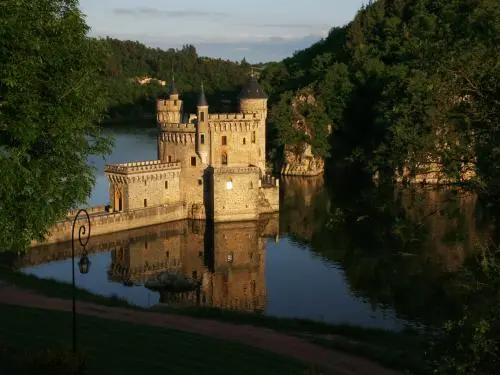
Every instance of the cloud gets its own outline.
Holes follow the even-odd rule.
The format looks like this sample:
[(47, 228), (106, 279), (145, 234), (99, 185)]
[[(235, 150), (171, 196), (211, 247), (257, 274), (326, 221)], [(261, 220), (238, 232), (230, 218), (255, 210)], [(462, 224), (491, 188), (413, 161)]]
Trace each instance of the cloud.
[(292, 23), (288, 24), (256, 24), (252, 26), (255, 26), (269, 28), (278, 28), (297, 29), (313, 29), (329, 27), (328, 25), (318, 24), (297, 24)]
[(147, 17), (168, 17), (177, 18), (200, 17), (214, 17), (227, 16), (227, 14), (223, 12), (211, 12), (195, 10), (180, 10), (168, 11), (160, 9), (144, 7), (139, 7), (137, 8), (117, 8), (113, 9), (113, 13), (120, 16)]

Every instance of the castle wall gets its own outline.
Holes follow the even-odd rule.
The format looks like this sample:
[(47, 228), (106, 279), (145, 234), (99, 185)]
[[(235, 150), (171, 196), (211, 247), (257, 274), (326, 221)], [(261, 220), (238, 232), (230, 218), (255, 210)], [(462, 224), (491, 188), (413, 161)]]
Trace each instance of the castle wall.
[[(246, 166), (253, 165), (261, 167), (259, 164), (260, 156), (262, 153), (258, 140), (260, 136), (260, 129), (257, 123), (238, 129), (231, 129), (229, 126), (225, 127), (224, 125), (213, 128), (212, 135), (212, 164), (216, 169), (225, 165), (232, 166)], [(225, 137), (225, 145), (223, 142), (223, 137)], [(225, 160), (227, 164), (223, 164)]]
[(191, 166), (191, 157), (196, 156), (195, 148), (196, 136), (194, 124), (178, 124), (180, 127), (172, 126), (163, 126), (160, 134), (161, 160), (166, 163), (169, 162), (180, 162), (183, 169)]
[(215, 168), (213, 172), (213, 179), (212, 183), (214, 195), (213, 200), (213, 206), (214, 222), (246, 220), (256, 220), (258, 217), (258, 211), (259, 177), (260, 171), (257, 167), (249, 168), (228, 167), (230, 168)]
[[(109, 213), (101, 215), (94, 215), (90, 217), (91, 223), (91, 237), (100, 235), (153, 225), (182, 220), (186, 218), (186, 209), (183, 203), (176, 203), (171, 205), (146, 208), (132, 211)], [(56, 223), (50, 230), (44, 242), (32, 241), (32, 246), (37, 246), (59, 242), (70, 241), (72, 237), (72, 229), (73, 219), (67, 219), (67, 220)], [(75, 235), (77, 238), (78, 232), (79, 225), (86, 225), (87, 220), (83, 218), (82, 214), (77, 221), (75, 228)]]
[(127, 199), (125, 201), (126, 209), (134, 210), (144, 208), (174, 203), (180, 201), (180, 183), (179, 172), (174, 173), (170, 173), (170, 176), (156, 179), (151, 179), (137, 180), (126, 185), (127, 194), (126, 195)]

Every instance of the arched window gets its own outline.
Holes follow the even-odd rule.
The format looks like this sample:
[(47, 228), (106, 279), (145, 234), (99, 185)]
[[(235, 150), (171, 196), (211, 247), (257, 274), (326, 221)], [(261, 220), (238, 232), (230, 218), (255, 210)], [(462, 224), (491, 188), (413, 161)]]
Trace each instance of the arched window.
[(223, 153), (222, 156), (222, 165), (227, 165), (228, 163), (228, 157), (227, 153)]

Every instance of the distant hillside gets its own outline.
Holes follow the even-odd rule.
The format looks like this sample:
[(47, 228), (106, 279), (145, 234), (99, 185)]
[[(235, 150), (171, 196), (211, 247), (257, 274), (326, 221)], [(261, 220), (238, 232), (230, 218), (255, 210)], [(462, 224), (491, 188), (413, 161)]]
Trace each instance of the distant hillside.
[[(148, 47), (138, 42), (124, 41), (109, 38), (95, 40), (109, 51), (109, 55), (103, 77), (109, 93), (110, 117), (114, 119), (138, 118), (146, 114), (154, 114), (154, 99), (168, 89), (173, 73), (175, 77), (175, 83), (185, 101), (186, 110), (194, 111), (196, 97), (203, 82), (212, 110), (219, 110), (223, 99), (234, 100), (250, 69), (249, 64), (244, 61), (238, 63), (221, 59), (216, 59), (198, 56), (196, 49), (191, 45), (186, 45), (180, 49), (174, 49), (164, 50)], [(145, 77), (153, 78), (163, 82), (166, 86), (161, 86), (158, 81), (153, 80), (148, 84), (139, 84), (137, 80)]]

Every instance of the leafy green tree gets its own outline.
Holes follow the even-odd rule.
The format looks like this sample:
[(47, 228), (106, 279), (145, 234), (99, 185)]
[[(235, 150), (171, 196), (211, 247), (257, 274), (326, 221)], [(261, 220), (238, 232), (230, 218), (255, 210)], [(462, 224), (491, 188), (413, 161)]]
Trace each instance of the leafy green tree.
[(0, 93), (1, 99), (0, 112), (0, 251), (13, 250), (24, 250), (31, 240), (41, 238), (55, 221), (64, 217), (68, 210), (86, 202), (94, 182), (93, 168), (87, 163), (88, 156), (102, 154), (109, 150), (109, 141), (100, 135), (98, 123), (107, 103), (100, 76), (105, 62), (105, 51), (100, 44), (87, 37), (88, 28), (75, 0), (5, 0), (0, 3)]

